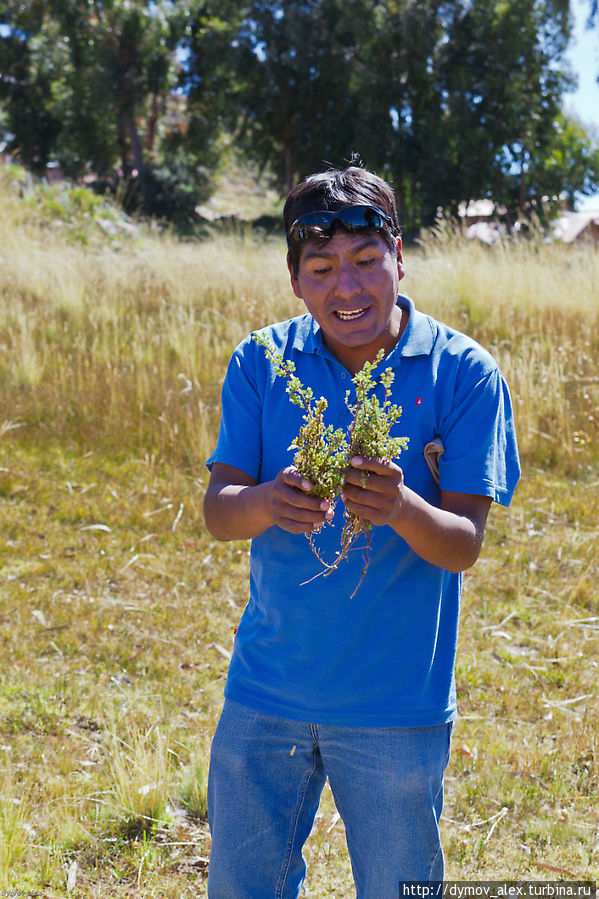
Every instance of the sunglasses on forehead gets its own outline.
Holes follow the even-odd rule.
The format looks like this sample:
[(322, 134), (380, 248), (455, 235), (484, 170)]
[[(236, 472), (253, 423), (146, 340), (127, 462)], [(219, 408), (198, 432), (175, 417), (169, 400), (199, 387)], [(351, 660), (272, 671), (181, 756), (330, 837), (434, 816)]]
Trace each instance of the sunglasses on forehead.
[(305, 213), (297, 218), (293, 223), (287, 234), (287, 241), (288, 245), (293, 241), (305, 241), (313, 239), (328, 238), (337, 223), (341, 224), (345, 229), (351, 232), (358, 232), (366, 230), (380, 231), (386, 226), (394, 230), (392, 219), (377, 207), (368, 205), (354, 205), (336, 211), (318, 210)]

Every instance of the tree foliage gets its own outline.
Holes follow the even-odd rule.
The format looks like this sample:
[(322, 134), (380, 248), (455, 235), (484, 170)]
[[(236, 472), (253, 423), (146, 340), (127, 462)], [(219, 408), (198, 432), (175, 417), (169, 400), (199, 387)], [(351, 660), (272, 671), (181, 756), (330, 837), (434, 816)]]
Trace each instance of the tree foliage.
[(488, 195), (522, 210), (538, 191), (533, 162), (550, 142), (568, 77), (559, 68), (569, 33), (569, 6), (567, 0), (398, 0), (293, 0), (284, 4), (255, 1), (240, 35), (236, 57), (240, 78), (242, 73), (240, 138), (257, 158), (272, 167), (284, 187), (328, 161), (341, 164), (352, 150), (358, 152), (368, 165), (391, 179), (397, 190), (402, 217), (414, 226), (432, 219), (438, 207), (454, 210), (463, 199)]
[(563, 63), (570, 27), (569, 0), (285, 0), (71, 0), (5, 0), (0, 21), (9, 27), (0, 32), (0, 95), (5, 121), (24, 164), (42, 171), (50, 158), (58, 159), (68, 174), (79, 175), (88, 169), (109, 179), (117, 171), (130, 182), (125, 199), (156, 215), (191, 209), (208, 186), (219, 155), (221, 134), (226, 131), (238, 147), (273, 173), (282, 191), (327, 163), (341, 165), (354, 153), (395, 185), (402, 219), (413, 229), (434, 219), (438, 208), (455, 211), (460, 201), (489, 196), (518, 214), (541, 196), (594, 189), (598, 172), (592, 146), (578, 126), (561, 116), (561, 97), (571, 82)]
[[(37, 82), (43, 86), (35, 105), (43, 106), (58, 130), (57, 149), (64, 166), (75, 171), (89, 159), (100, 173), (107, 172), (119, 158), (124, 168), (143, 164), (139, 117), (146, 119), (149, 143), (152, 136), (151, 104), (155, 97), (164, 98), (173, 84), (169, 40), (172, 24), (159, 4), (151, 14), (147, 4), (122, 0), (97, 3), (92, 0), (61, 0), (48, 4), (30, 1), (10, 3), (4, 18), (13, 29), (3, 43), (12, 45), (23, 60), (19, 87), (25, 96)], [(40, 166), (46, 163), (45, 153), (37, 153), (35, 147), (21, 139), (18, 147), (28, 163)], [(3, 90), (11, 115), (15, 113), (14, 82), (3, 80)]]
[[(59, 0), (45, 5), (35, 0), (10, 0), (2, 18), (10, 28), (0, 42), (5, 61), (0, 89), (20, 157), (29, 167), (42, 171), (50, 158), (58, 159), (66, 173), (76, 176), (90, 169), (99, 176), (110, 176), (117, 170), (129, 185), (125, 195), (129, 204), (139, 203), (147, 211), (161, 213), (158, 197), (176, 194), (179, 208), (188, 192), (192, 209), (201, 187), (207, 185), (218, 133), (192, 123), (193, 142), (186, 139), (190, 125), (185, 106), (176, 92), (182, 76), (181, 49), (190, 38), (199, 12), (191, 2), (166, 0)], [(27, 126), (27, 118), (33, 111), (35, 115)]]
[(542, 203), (545, 197), (550, 202), (556, 191), (556, 185), (560, 186), (561, 196), (565, 195), (572, 207), (577, 193), (591, 194), (599, 188), (599, 149), (594, 147), (582, 125), (560, 113), (553, 122), (545, 143), (530, 157), (530, 180), (537, 192), (536, 199)]
[(323, 159), (337, 159), (348, 152), (356, 135), (354, 127), (355, 72), (361, 65), (357, 35), (368, 26), (365, 4), (329, 0), (292, 0), (283, 4), (257, 0), (251, 3), (238, 35), (232, 61), (238, 74), (239, 138), (244, 148), (263, 165), (267, 164), (278, 178), (281, 187), (289, 189), (298, 177), (322, 165)]

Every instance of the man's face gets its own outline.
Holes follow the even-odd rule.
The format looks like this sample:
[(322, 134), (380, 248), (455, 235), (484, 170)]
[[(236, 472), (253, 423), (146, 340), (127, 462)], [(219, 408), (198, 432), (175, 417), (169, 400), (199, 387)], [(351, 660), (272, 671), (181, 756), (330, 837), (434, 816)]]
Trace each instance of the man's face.
[(399, 283), (404, 276), (401, 241), (397, 238), (397, 252), (391, 250), (381, 235), (374, 231), (369, 231), (353, 234), (339, 228), (329, 240), (309, 240), (302, 248), (297, 273), (289, 266), (292, 286), (296, 296), (304, 300), (307, 308), (321, 327), (324, 341), (333, 354), (353, 373), (361, 368), (365, 361), (372, 359), (382, 347), (387, 353), (396, 343), (402, 328), (402, 310), (396, 305)]

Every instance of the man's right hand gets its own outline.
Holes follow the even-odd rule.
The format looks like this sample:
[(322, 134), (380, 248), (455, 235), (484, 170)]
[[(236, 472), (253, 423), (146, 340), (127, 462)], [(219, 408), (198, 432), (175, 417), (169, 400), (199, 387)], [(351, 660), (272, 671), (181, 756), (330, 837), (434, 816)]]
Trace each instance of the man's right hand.
[(326, 500), (310, 495), (312, 484), (300, 475), (296, 468), (291, 466), (280, 471), (274, 480), (258, 484), (250, 475), (238, 468), (222, 463), (214, 463), (204, 501), (204, 516), (206, 525), (211, 534), (219, 540), (249, 539), (258, 536), (270, 527), (276, 525), (291, 533), (308, 533), (333, 517), (334, 511)]
[(329, 502), (316, 496), (309, 495), (313, 485), (305, 478), (301, 476), (295, 467), (289, 466), (278, 473), (272, 484), (269, 500), (269, 509), (274, 523), (286, 531), (293, 533), (306, 533), (319, 527), (326, 521), (333, 517), (334, 512)]

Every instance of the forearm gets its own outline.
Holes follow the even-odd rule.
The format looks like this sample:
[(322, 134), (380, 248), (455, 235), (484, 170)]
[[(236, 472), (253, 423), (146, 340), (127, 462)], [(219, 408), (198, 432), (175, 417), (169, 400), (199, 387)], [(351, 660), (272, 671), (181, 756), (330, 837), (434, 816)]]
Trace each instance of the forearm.
[(274, 524), (269, 508), (268, 499), (271, 488), (271, 481), (256, 485), (224, 484), (209, 487), (204, 499), (204, 517), (206, 526), (213, 537), (221, 541), (250, 539), (258, 536)]
[(389, 525), (407, 542), (411, 549), (426, 561), (453, 572), (462, 571), (474, 564), (480, 552), (491, 498), (487, 496), (458, 493), (442, 490), (440, 506), (433, 506), (405, 484), (402, 470), (393, 462), (355, 456), (347, 472), (342, 495), (346, 506), (352, 513), (377, 525)]
[(404, 484), (401, 491), (401, 502), (389, 524), (408, 544), (413, 551), (426, 561), (455, 573), (471, 567), (477, 560), (483, 542), (484, 528), (478, 527), (472, 519), (456, 512), (433, 506)]
[(253, 478), (242, 470), (223, 463), (214, 463), (209, 485), (204, 499), (204, 515), (206, 525), (211, 534), (219, 540), (250, 539), (258, 536), (274, 525), (295, 534), (306, 533), (320, 526), (334, 514), (329, 502), (311, 494), (312, 484), (300, 475), (292, 465), (281, 470), (273, 480), (257, 484)]

